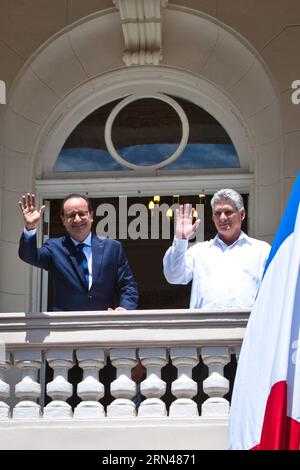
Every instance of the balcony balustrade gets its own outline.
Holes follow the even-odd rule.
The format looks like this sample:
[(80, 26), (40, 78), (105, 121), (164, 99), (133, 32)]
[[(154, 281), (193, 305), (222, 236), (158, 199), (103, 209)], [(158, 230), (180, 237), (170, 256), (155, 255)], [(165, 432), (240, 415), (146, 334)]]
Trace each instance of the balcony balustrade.
[[(109, 429), (114, 437), (114, 448), (123, 448), (124, 436), (131, 433), (135, 440), (132, 448), (142, 448), (149, 433), (155, 432), (159, 441), (151, 434), (152, 448), (173, 448), (189, 448), (194, 448), (198, 438), (206, 430), (209, 436), (196, 448), (226, 448), (226, 441), (230, 400), (236, 364), (249, 314), (248, 310), (239, 311), (231, 310), (208, 311), (190, 310), (148, 310), (150, 311), (34, 313), (0, 313), (0, 447), (4, 449), (12, 435), (20, 441), (25, 429), (31, 430), (25, 441), (34, 448), (43, 448), (43, 432), (50, 440), (45, 447), (69, 448), (80, 444), (67, 442), (66, 434), (70, 426), (75, 433), (81, 428), (85, 430), (89, 444), (81, 442), (84, 448), (93, 447), (94, 432), (96, 428)], [(145, 373), (138, 378), (132, 376), (132, 370), (138, 363)], [(64, 445), (54, 440), (58, 428), (65, 437)], [(214, 429), (221, 429), (221, 438), (213, 443)], [(166, 437), (171, 429), (174, 440)], [(12, 382), (17, 375), (17, 383)]]

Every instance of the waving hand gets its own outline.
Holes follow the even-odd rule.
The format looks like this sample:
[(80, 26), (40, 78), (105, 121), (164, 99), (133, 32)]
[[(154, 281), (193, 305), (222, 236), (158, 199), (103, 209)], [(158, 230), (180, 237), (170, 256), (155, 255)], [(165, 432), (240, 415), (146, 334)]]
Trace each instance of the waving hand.
[(36, 206), (35, 195), (28, 193), (22, 196), (22, 200), (19, 202), (19, 206), (22, 212), (25, 224), (26, 229), (29, 230), (36, 228), (38, 226), (39, 222), (42, 218), (45, 210), (45, 205), (42, 205), (40, 209), (37, 209)]
[(200, 223), (200, 219), (197, 219), (193, 224), (193, 211), (190, 204), (186, 204), (183, 206), (182, 204), (176, 211), (176, 226), (175, 235), (177, 239), (189, 239), (193, 236), (197, 229)]

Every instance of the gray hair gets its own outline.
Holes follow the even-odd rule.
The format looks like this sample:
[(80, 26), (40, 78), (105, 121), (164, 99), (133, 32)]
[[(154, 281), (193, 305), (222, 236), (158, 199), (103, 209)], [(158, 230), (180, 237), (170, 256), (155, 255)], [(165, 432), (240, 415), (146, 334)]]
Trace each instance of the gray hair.
[(214, 208), (215, 204), (225, 200), (230, 200), (235, 205), (236, 209), (240, 212), (244, 209), (244, 205), (242, 196), (236, 191), (232, 189), (221, 189), (214, 194), (211, 200), (211, 206), (214, 213)]

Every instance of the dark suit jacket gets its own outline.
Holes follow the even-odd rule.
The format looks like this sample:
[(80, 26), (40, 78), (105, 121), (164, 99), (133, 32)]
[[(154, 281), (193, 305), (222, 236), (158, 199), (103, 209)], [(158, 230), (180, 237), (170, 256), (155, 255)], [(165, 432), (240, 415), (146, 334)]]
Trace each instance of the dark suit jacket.
[(92, 274), (93, 282), (89, 292), (85, 284), (83, 269), (78, 263), (76, 257), (75, 245), (69, 236), (48, 239), (41, 248), (37, 248), (36, 235), (28, 239), (23, 234), (20, 239), (19, 252), (20, 258), (31, 265), (42, 268), (52, 273), (54, 292), (53, 310), (62, 311), (107, 310), (107, 308), (121, 306), (127, 309), (136, 309), (138, 300), (138, 292), (136, 283), (121, 244), (118, 241), (97, 236), (92, 233)]

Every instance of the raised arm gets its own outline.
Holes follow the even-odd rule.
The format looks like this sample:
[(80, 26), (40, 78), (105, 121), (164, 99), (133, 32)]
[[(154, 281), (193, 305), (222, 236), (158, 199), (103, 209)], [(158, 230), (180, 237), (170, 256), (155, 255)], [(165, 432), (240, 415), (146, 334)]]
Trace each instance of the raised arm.
[(35, 194), (26, 193), (28, 194), (22, 196), (22, 199), (18, 203), (23, 216), (25, 227), (28, 230), (36, 229), (38, 225), (43, 216), (45, 209), (45, 205), (43, 205), (37, 210), (36, 205)]
[(183, 205), (176, 212), (176, 220), (175, 237), (172, 246), (167, 251), (163, 260), (163, 268), (165, 277), (170, 284), (188, 284), (191, 280), (193, 276), (194, 262), (194, 258), (191, 249), (187, 251), (188, 245), (188, 241), (195, 233), (200, 223), (200, 219), (197, 219), (193, 224), (193, 211), (190, 204)]
[[(42, 248), (37, 248), (37, 238), (35, 232), (29, 232), (25, 233), (23, 232), (20, 239), (19, 250), (19, 255), (22, 260), (34, 266), (43, 268), (47, 270), (50, 268), (51, 260), (51, 256), (49, 248), (45, 243)], [(18, 202), (24, 219), (25, 228), (30, 231), (31, 230), (36, 229), (43, 215), (45, 208), (43, 204), (40, 209), (36, 209), (35, 195), (33, 194), (27, 193), (27, 195), (23, 195), (21, 200)]]

